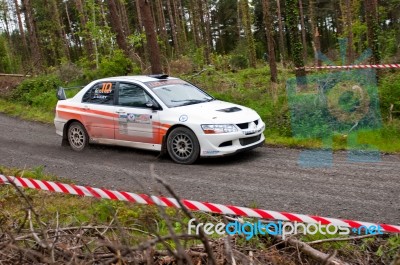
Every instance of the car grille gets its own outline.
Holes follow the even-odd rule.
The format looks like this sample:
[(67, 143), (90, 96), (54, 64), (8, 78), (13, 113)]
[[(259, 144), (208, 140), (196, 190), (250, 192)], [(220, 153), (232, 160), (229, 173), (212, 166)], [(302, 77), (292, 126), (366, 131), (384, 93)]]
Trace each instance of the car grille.
[(249, 124), (252, 122), (254, 122), (257, 126), (259, 122), (259, 120), (255, 120), (250, 122), (244, 123), (235, 124), (241, 129), (247, 129), (249, 128)]
[(241, 145), (244, 146), (252, 144), (260, 140), (261, 138), (261, 134), (256, 136), (245, 138), (243, 138), (239, 139)]

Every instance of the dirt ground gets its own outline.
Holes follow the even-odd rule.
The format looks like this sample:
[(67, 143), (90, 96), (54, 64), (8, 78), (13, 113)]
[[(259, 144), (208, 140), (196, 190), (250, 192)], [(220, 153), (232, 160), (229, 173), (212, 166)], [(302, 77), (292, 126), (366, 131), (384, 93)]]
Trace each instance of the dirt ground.
[(26, 77), (12, 76), (7, 75), (5, 76), (0, 74), (0, 97), (6, 97), (10, 94), (11, 90), (20, 84)]

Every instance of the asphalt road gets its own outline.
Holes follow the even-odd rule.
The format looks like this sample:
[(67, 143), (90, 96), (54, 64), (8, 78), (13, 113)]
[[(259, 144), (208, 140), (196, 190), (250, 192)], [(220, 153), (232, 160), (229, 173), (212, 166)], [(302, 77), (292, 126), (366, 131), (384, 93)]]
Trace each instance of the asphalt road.
[(400, 155), (383, 155), (381, 161), (376, 163), (357, 163), (347, 162), (346, 152), (335, 152), (333, 166), (329, 168), (301, 168), (297, 163), (300, 150), (263, 147), (237, 156), (217, 159), (205, 159), (194, 165), (187, 166), (175, 164), (168, 158), (158, 158), (158, 153), (118, 147), (94, 146), (82, 153), (77, 153), (61, 145), (61, 138), (55, 134), (54, 126), (44, 124), (24, 121), (6, 116), (0, 114), (0, 164), (9, 167), (28, 168), (44, 166), (46, 172), (68, 179), (73, 180), (76, 184), (122, 190), (139, 193), (150, 191), (153, 195), (157, 186), (150, 176), (150, 166), (153, 162), (158, 175), (170, 184), (182, 198), (216, 203), (256, 207), (269, 210), (283, 211), (365, 221), (386, 223), (400, 225)]

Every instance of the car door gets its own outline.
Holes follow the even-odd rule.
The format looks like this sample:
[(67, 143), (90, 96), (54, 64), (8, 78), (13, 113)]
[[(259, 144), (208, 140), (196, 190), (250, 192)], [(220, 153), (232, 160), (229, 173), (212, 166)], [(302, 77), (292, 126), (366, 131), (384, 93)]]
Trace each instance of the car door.
[(115, 139), (118, 140), (128, 141), (141, 143), (156, 144), (160, 144), (159, 136), (159, 127), (154, 125), (158, 124), (159, 118), (158, 111), (148, 107), (148, 103), (152, 101), (152, 98), (139, 84), (119, 82), (118, 85), (116, 113), (117, 113), (118, 117), (115, 121)]
[(81, 106), (82, 115), (82, 120), (90, 138), (103, 139), (114, 139), (114, 125), (115, 127), (114, 119), (118, 116), (115, 112), (114, 98), (116, 89), (116, 82), (110, 82), (106, 81), (94, 84), (83, 96)]

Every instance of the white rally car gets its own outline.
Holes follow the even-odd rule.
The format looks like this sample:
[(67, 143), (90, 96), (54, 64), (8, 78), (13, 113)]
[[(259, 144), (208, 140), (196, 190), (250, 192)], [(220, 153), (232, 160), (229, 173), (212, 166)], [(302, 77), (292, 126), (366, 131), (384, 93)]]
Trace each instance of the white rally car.
[(94, 81), (86, 86), (72, 98), (66, 99), (64, 88), (59, 88), (57, 92), (58, 102), (56, 109), (55, 125), (57, 134), (63, 137), (63, 144), (69, 144), (74, 151), (82, 151), (89, 143), (111, 144), (167, 152), (175, 162), (183, 164), (191, 164), (201, 157), (222, 156), (252, 149), (262, 145), (265, 139), (263, 133), (265, 125), (258, 114), (249, 108), (234, 104), (217, 100), (202, 90), (191, 84), (180, 79), (169, 77), (165, 75), (155, 75), (151, 76), (127, 76), (107, 78)]

